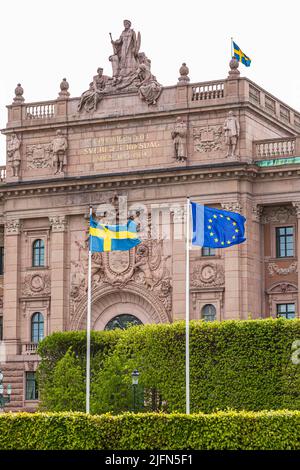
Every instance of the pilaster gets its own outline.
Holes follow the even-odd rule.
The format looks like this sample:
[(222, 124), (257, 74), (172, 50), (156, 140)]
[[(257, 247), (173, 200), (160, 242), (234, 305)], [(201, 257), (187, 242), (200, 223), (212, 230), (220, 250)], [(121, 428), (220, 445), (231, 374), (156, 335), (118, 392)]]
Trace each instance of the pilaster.
[(296, 202), (292, 202), (292, 204), (295, 209), (296, 214), (297, 218), (297, 223), (296, 244), (296, 255), (298, 262), (298, 298), (296, 316), (299, 317), (300, 315), (300, 285), (299, 264), (300, 244), (300, 201), (294, 201)]

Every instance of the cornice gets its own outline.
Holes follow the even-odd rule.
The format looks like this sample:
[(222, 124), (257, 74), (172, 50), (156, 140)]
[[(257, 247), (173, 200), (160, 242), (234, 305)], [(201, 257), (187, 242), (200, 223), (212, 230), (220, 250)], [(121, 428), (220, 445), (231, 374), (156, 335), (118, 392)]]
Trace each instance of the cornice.
[(201, 165), (182, 168), (174, 168), (158, 169), (112, 174), (89, 175), (80, 177), (66, 177), (63, 179), (50, 180), (28, 181), (3, 184), (0, 188), (0, 200), (15, 197), (47, 196), (57, 194), (57, 195), (84, 191), (92, 191), (115, 190), (150, 187), (157, 186), (182, 184), (218, 180), (247, 180), (252, 182), (256, 181), (265, 180), (299, 178), (300, 172), (300, 165), (293, 165), (286, 167), (263, 168), (249, 163), (233, 162), (213, 165)]

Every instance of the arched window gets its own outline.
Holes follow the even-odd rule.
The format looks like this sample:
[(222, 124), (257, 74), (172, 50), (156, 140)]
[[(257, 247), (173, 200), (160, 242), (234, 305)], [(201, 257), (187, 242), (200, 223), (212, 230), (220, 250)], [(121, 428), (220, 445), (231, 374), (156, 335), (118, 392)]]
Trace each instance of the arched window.
[(32, 261), (32, 265), (33, 267), (44, 266), (44, 253), (45, 251), (44, 242), (42, 239), (38, 239), (33, 242)]
[(104, 329), (107, 330), (121, 329), (125, 329), (131, 326), (141, 325), (142, 323), (138, 318), (133, 315), (129, 314), (122, 314), (112, 318), (106, 325)]
[(44, 320), (43, 315), (39, 312), (35, 312), (32, 317), (31, 320), (31, 342), (33, 343), (37, 343), (43, 339), (44, 337)]
[(216, 310), (215, 306), (211, 304), (206, 304), (202, 309), (202, 319), (205, 321), (215, 321), (216, 319)]

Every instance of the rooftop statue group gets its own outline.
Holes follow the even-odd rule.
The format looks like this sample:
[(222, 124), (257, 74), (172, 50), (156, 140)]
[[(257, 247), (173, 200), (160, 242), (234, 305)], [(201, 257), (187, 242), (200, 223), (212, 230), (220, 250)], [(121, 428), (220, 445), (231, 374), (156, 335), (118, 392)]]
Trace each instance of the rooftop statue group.
[(138, 91), (140, 98), (150, 105), (155, 105), (162, 91), (162, 87), (158, 82), (156, 78), (151, 72), (151, 62), (143, 52), (139, 52), (141, 43), (141, 37), (140, 33), (136, 34), (132, 28), (130, 20), (124, 20), (124, 30), (119, 39), (113, 40), (110, 33), (110, 36), (113, 49), (113, 53), (109, 58), (112, 65), (112, 78), (103, 74), (103, 68), (98, 68), (97, 72), (89, 86), (89, 89), (82, 94), (78, 109), (79, 112), (83, 110), (87, 112), (91, 112), (96, 110), (98, 104), (102, 99), (105, 94), (117, 93), (124, 91)]

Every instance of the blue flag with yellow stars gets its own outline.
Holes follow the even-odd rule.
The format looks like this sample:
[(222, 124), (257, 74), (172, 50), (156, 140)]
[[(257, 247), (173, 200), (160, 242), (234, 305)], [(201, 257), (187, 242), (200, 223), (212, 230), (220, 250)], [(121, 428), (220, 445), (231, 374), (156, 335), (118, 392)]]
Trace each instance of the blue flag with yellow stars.
[(127, 251), (142, 242), (137, 236), (137, 228), (135, 222), (130, 220), (128, 221), (127, 225), (109, 225), (97, 223), (91, 215), (90, 219), (89, 238), (91, 252)]
[(247, 239), (244, 236), (245, 229), (244, 225), (246, 218), (238, 213), (208, 207), (192, 202), (191, 201), (193, 228), (192, 244), (204, 247), (217, 248), (223, 248), (242, 243)]
[(233, 46), (233, 50), (235, 58), (240, 62), (241, 62), (247, 67), (249, 67), (251, 64), (251, 59), (247, 56), (242, 51), (237, 44), (233, 41), (232, 42)]

